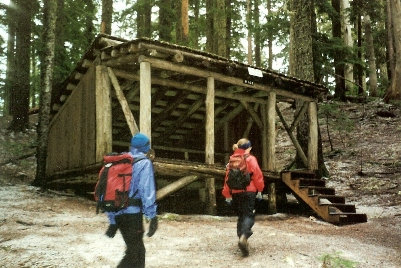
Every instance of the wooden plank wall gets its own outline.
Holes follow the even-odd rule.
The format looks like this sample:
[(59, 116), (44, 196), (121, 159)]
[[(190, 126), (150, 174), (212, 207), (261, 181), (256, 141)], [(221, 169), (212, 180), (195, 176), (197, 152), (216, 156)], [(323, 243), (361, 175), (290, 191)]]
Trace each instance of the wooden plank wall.
[(48, 154), (46, 175), (50, 176), (57, 172), (88, 166), (96, 162), (95, 155), (96, 149), (95, 130), (95, 92), (94, 88), (95, 84), (94, 68), (90, 67), (80, 82), (69, 97), (62, 109), (56, 114), (51, 123), (49, 131), (48, 150)]

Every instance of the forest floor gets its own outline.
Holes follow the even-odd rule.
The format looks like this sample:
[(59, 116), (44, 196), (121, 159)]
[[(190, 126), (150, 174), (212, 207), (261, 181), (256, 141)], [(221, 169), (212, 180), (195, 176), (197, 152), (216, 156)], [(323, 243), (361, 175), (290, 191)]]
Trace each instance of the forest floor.
[[(236, 230), (236, 218), (231, 216), (181, 215), (170, 213), (159, 213), (159, 231), (151, 238), (145, 237), (146, 267), (364, 267), (401, 267), (401, 111), (399, 106), (386, 105), (377, 101), (367, 104), (341, 103), (341, 111), (352, 120), (354, 127), (349, 133), (335, 130), (334, 124), (329, 126), (334, 150), (330, 149), (325, 121), (320, 122), (326, 165), (330, 173), (327, 184), (336, 189), (336, 193), (346, 197), (346, 202), (356, 205), (358, 213), (367, 213), (368, 222), (343, 226), (336, 226), (322, 221), (311, 214), (278, 213), (273, 215), (257, 215), (253, 235), (250, 239), (250, 257), (242, 257), (237, 247)], [(87, 198), (76, 196), (68, 192), (44, 191), (30, 185), (33, 179), (36, 165), (34, 156), (18, 160), (7, 161), (34, 152), (35, 123), (26, 133), (16, 134), (6, 132), (7, 118), (0, 118), (0, 267), (115, 267), (124, 253), (125, 245), (119, 232), (113, 240), (104, 235), (108, 225), (106, 217), (95, 213), (95, 203)], [(289, 151), (288, 141), (280, 135), (278, 139), (280, 151)]]

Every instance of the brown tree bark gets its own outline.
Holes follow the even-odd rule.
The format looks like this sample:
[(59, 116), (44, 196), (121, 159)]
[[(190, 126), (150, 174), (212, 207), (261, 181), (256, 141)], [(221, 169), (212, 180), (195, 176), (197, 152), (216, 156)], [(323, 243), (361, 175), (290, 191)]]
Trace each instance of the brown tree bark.
[(11, 113), (13, 118), (10, 124), (9, 129), (13, 131), (23, 131), (27, 129), (29, 125), (29, 119), (28, 115), (29, 107), (30, 79), (30, 56), (31, 52), (30, 49), (31, 43), (32, 11), (34, 2), (30, 0), (19, 0), (14, 2), (17, 7), (17, 23), (16, 30), (15, 79), (15, 86), (12, 90), (12, 102)]
[(151, 4), (149, 0), (138, 0), (137, 3), (137, 36), (138, 38), (142, 37), (146, 37), (150, 38), (151, 36)]
[(159, 1), (159, 32), (160, 40), (170, 42), (172, 41), (172, 37), (171, 34), (173, 26), (174, 16), (172, 4), (171, 0), (166, 0), (162, 1)]
[(388, 102), (392, 100), (401, 100), (401, 5), (400, 0), (392, 0), (392, 16), (393, 36), (395, 52), (395, 67), (394, 72), (392, 75), (391, 85), (387, 90), (384, 100)]
[(7, 44), (7, 65), (5, 85), (5, 91), (3, 96), (4, 104), (3, 115), (11, 115), (10, 107), (12, 107), (11, 99), (12, 90), (15, 86), (15, 45), (16, 19), (15, 12), (13, 8), (8, 8), (7, 11), (8, 35)]
[(40, 98), (39, 118), (37, 148), (37, 163), (36, 176), (33, 184), (37, 186), (46, 187), (46, 169), (47, 149), (50, 115), (51, 92), (52, 86), (53, 72), (55, 49), (55, 36), (56, 28), (57, 6), (57, 0), (46, 0), (44, 4), (45, 5), (44, 28), (46, 30), (45, 35), (45, 53), (42, 71), (44, 72), (42, 76)]
[(373, 97), (377, 97), (377, 80), (376, 67), (376, 63), (374, 47), (373, 38), (371, 28), (371, 22), (370, 17), (371, 16), (367, 15), (364, 17), (365, 31), (366, 53), (367, 59), (368, 57), (369, 73), (369, 95)]
[(113, 0), (102, 0), (102, 7), (101, 26), (100, 33), (111, 35), (112, 29), (112, 24), (113, 4)]

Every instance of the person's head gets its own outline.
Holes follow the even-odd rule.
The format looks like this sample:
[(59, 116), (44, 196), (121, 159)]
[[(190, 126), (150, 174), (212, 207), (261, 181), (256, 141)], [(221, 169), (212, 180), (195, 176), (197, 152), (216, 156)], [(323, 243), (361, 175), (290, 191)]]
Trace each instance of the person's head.
[(131, 139), (131, 144), (130, 142), (131, 147), (135, 148), (139, 151), (145, 154), (150, 150), (150, 140), (145, 134), (141, 133), (136, 133)]
[(240, 149), (246, 150), (249, 151), (252, 149), (252, 145), (250, 141), (249, 140), (245, 138), (241, 138), (237, 143), (233, 145), (233, 151), (234, 151), (239, 148)]

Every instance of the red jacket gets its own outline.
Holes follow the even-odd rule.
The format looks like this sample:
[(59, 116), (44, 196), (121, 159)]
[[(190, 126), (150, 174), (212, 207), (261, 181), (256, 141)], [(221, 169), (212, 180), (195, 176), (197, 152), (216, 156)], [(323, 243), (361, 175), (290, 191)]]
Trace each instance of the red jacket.
[[(250, 174), (252, 174), (251, 181), (249, 185), (247, 186), (246, 191), (249, 192), (262, 192), (264, 188), (264, 178), (261, 170), (258, 164), (256, 157), (250, 154), (247, 158), (246, 156), (247, 169)], [(226, 171), (222, 193), (222, 195), (226, 198), (230, 198), (232, 193), (233, 194), (243, 192), (245, 191), (243, 190), (231, 190), (226, 183), (228, 178), (228, 169), (227, 167)], [(240, 154), (244, 155), (246, 151), (242, 149), (238, 149), (234, 151), (234, 154)]]

